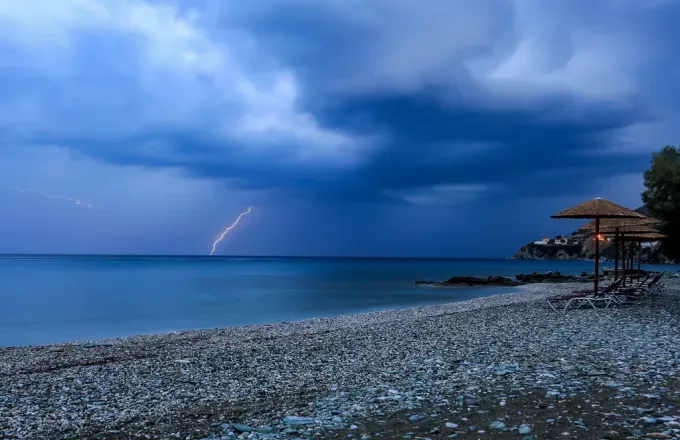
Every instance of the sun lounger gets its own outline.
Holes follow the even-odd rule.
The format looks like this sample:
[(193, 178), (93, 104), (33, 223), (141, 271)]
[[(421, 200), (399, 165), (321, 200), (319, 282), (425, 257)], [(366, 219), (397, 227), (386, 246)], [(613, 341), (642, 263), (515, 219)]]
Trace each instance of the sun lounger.
[[(619, 288), (623, 280), (619, 279), (606, 286), (602, 287), (598, 289), (598, 295), (605, 295)], [(594, 289), (586, 289), (584, 290), (576, 290), (571, 293), (575, 294), (587, 294), (594, 295)]]
[(594, 295), (590, 293), (582, 293), (577, 292), (569, 294), (552, 296), (545, 299), (554, 311), (560, 310), (577, 309), (588, 306), (596, 309), (598, 305), (608, 308), (614, 300), (613, 296), (609, 294), (604, 294)]
[(648, 273), (645, 277), (644, 279), (640, 280), (637, 281), (634, 286), (641, 286), (648, 282), (649, 280), (653, 278), (655, 274), (653, 273)]
[(663, 275), (663, 272), (657, 274), (649, 281), (645, 283), (641, 283), (637, 285), (621, 287), (619, 290), (625, 291), (630, 290), (642, 290), (647, 292), (653, 290), (657, 289), (661, 279)]
[(662, 279), (666, 272), (660, 272), (654, 278), (651, 282), (647, 284), (647, 293), (650, 294), (662, 292), (665, 288)]
[(659, 293), (665, 290), (665, 286), (662, 280), (666, 272), (662, 272), (657, 275), (656, 282), (652, 283), (649, 287), (649, 293)]
[(648, 273), (646, 277), (642, 280), (633, 285), (625, 286), (620, 286), (614, 291), (610, 293), (615, 303), (619, 304), (623, 304), (631, 300), (641, 299), (643, 296), (643, 290), (652, 282), (656, 275), (653, 273)]
[(555, 311), (560, 310), (567, 310), (571, 308), (575, 309), (579, 309), (586, 306), (589, 306), (593, 308), (597, 308), (597, 305), (601, 305), (608, 309), (614, 299), (608, 295), (601, 295), (597, 296), (590, 294), (575, 293), (570, 295), (560, 295), (547, 298), (548, 305)]
[(632, 302), (638, 302), (653, 293), (659, 291), (660, 281), (664, 273), (664, 272), (654, 275), (651, 281), (637, 286), (630, 286), (622, 287), (613, 292), (613, 296), (615, 297), (617, 303), (622, 304)]
[(552, 296), (545, 299), (553, 310), (567, 310), (571, 308), (578, 309), (587, 306), (595, 308), (599, 305), (603, 306), (608, 309), (612, 302), (617, 300), (613, 294), (620, 286), (622, 280), (618, 280), (601, 289), (598, 289), (598, 294), (594, 295), (594, 290), (578, 290), (568, 294)]
[(645, 278), (641, 280), (633, 281), (632, 278), (629, 280), (629, 284), (624, 285), (621, 287), (626, 288), (633, 288), (642, 286), (646, 284), (651, 279), (657, 275), (656, 273), (648, 273)]

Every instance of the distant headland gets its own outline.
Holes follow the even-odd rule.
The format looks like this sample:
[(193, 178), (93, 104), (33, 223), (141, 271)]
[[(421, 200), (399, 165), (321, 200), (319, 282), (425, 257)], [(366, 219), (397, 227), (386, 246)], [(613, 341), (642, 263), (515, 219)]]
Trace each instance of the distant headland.
[[(590, 260), (594, 258), (595, 252), (592, 240), (588, 240), (587, 236), (575, 232), (567, 236), (544, 237), (523, 246), (510, 258), (518, 260)], [(660, 252), (660, 243), (643, 243), (641, 259), (643, 263), (660, 264), (670, 264), (674, 263)], [(605, 241), (600, 244), (601, 261), (614, 260), (614, 247), (612, 241)], [(646, 215), (649, 213), (645, 205), (635, 210)]]

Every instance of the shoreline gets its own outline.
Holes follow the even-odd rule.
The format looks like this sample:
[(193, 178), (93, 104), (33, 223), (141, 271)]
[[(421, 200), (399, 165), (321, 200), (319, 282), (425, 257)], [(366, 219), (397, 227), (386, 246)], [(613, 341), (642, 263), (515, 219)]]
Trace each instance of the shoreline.
[[(579, 288), (579, 284), (539, 284), (516, 287), (520, 291), (483, 297), (453, 303), (306, 320), (290, 323), (203, 330), (99, 340), (101, 345), (68, 343), (0, 349), (0, 438), (83, 438), (118, 439), (167, 438), (180, 431), (180, 438), (200, 439), (216, 433), (228, 440), (238, 438), (233, 423), (253, 426), (253, 432), (239, 438), (294, 438), (316, 433), (323, 438), (354, 432), (357, 439), (371, 420), (406, 411), (408, 417), (433, 405), (453, 406), (457, 398), (482, 400), (489, 389), (506, 396), (538, 388), (567, 396), (591, 386), (616, 381), (622, 388), (677, 375), (680, 370), (679, 283), (668, 279), (669, 291), (646, 305), (610, 310), (577, 310), (566, 313), (551, 312), (542, 299), (549, 295)], [(292, 427), (283, 422), (286, 416), (312, 417), (312, 424)], [(631, 367), (636, 374), (625, 373)]]
[[(76, 348), (86, 344), (109, 346), (121, 343), (173, 337), (193, 336), (206, 333), (220, 333), (257, 331), (275, 327), (327, 325), (331, 327), (335, 325), (350, 326), (358, 324), (362, 321), (375, 319), (391, 321), (400, 317), (406, 318), (410, 316), (439, 316), (442, 308), (450, 309), (456, 312), (465, 311), (453, 306), (459, 305), (465, 309), (469, 302), (475, 311), (478, 307), (485, 308), (491, 306), (484, 301), (488, 298), (531, 294), (535, 294), (536, 286), (550, 286), (554, 284), (558, 285), (564, 283), (535, 283), (512, 286), (498, 286), (436, 285), (424, 284), (416, 287), (424, 289), (471, 290), (495, 290), (508, 289), (508, 293), (496, 293), (489, 295), (437, 304), (431, 304), (391, 308), (330, 316), (323, 316), (265, 324), (254, 324), (155, 332), (137, 334), (104, 338), (80, 339), (50, 343), (6, 346), (0, 346), (0, 354), (6, 350), (37, 349), (47, 349), (51, 347), (69, 347)], [(567, 283), (576, 289), (582, 286), (587, 286), (593, 283), (576, 283)], [(363, 325), (369, 325), (376, 323), (371, 321)], [(533, 299), (523, 298), (517, 300), (522, 301)]]
[[(525, 293), (517, 290), (528, 285), (505, 286), (499, 285), (482, 285), (478, 286), (456, 285), (447, 286), (425, 284), (414, 286), (418, 289), (424, 289), (433, 288), (438, 289), (475, 291), (486, 289), (492, 291), (508, 290), (508, 293), (495, 293), (478, 297), (446, 302), (421, 305), (407, 305), (395, 308), (380, 308), (368, 311), (349, 313), (332, 316), (325, 316), (313, 317), (295, 320), (261, 324), (233, 325), (205, 328), (153, 332), (98, 338), (85, 338), (38, 344), (0, 346), (0, 351), (10, 349), (35, 348), (44, 348), (52, 346), (79, 346), (85, 344), (104, 344), (108, 345), (121, 341), (138, 338), (163, 337), (188, 333), (220, 331), (225, 331), (235, 329), (254, 329), (265, 327), (290, 325), (329, 320), (338, 320), (356, 317), (360, 320), (362, 316), (386, 313), (397, 313), (406, 311), (442, 307), (492, 297), (508, 295), (513, 295)], [(579, 283), (571, 283), (576, 285)]]

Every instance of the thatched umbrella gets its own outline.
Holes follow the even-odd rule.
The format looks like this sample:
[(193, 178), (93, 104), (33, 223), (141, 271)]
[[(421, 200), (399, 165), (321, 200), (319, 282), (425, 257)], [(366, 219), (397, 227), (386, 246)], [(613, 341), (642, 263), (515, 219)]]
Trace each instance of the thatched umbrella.
[(631, 233), (632, 234), (627, 236), (621, 237), (624, 239), (637, 241), (648, 242), (652, 242), (659, 241), (668, 237), (667, 236), (656, 231), (653, 232), (649, 232)]
[[(657, 220), (648, 216), (644, 218), (631, 218), (603, 219), (600, 223), (600, 233), (604, 233), (613, 230), (617, 239), (623, 231), (630, 233), (658, 232), (650, 227), (650, 225), (661, 223)], [(619, 240), (615, 239), (615, 258), (614, 279), (618, 281), (619, 246)], [(594, 233), (596, 227), (595, 220), (578, 229), (586, 233)], [(625, 274), (625, 259), (622, 260), (624, 272)], [(625, 247), (624, 254), (625, 256)], [(625, 276), (624, 281), (625, 284)]]
[[(632, 269), (633, 250), (629, 249), (630, 253), (627, 258), (625, 243), (626, 241), (633, 242), (626, 237), (634, 235), (653, 233), (658, 233), (658, 231), (645, 224), (638, 224), (640, 225), (623, 226), (612, 228), (600, 228), (600, 235), (607, 235), (614, 236), (615, 246), (615, 280), (618, 280), (618, 267), (620, 242), (623, 253), (621, 260), (623, 272), (623, 280), (624, 286), (626, 279), (626, 266), (629, 257), (631, 259), (628, 265), (629, 269)], [(631, 221), (635, 221), (638, 219), (631, 219)]]
[[(639, 217), (635, 218), (605, 218), (600, 221), (600, 230), (623, 227), (645, 225), (652, 225), (660, 223), (659, 220), (649, 217)], [(579, 231), (594, 231), (596, 221), (594, 220), (579, 228)]]
[[(634, 226), (646, 226), (650, 227), (661, 222), (651, 217), (645, 217), (643, 218), (611, 218), (601, 219), (599, 227), (601, 232), (603, 231)], [(594, 232), (596, 228), (596, 221), (594, 220), (577, 229), (580, 232)]]
[(597, 295), (599, 291), (599, 252), (600, 230), (600, 221), (603, 219), (619, 219), (630, 218), (634, 219), (647, 218), (642, 214), (604, 199), (596, 198), (560, 212), (550, 217), (552, 218), (563, 219), (595, 219), (595, 232), (596, 237), (594, 290), (594, 294)]
[[(650, 242), (659, 241), (668, 237), (651, 228), (639, 227), (636, 231), (630, 230), (623, 234), (617, 234), (615, 240), (624, 242), (626, 241), (631, 243), (630, 248), (630, 260), (629, 269), (633, 269), (634, 256), (633, 243), (637, 243), (638, 259), (638, 265), (637, 269), (639, 277), (641, 270), (641, 265), (642, 243), (645, 242)], [(603, 233), (603, 235), (611, 235), (611, 233)], [(624, 267), (624, 282), (625, 280), (625, 265)]]

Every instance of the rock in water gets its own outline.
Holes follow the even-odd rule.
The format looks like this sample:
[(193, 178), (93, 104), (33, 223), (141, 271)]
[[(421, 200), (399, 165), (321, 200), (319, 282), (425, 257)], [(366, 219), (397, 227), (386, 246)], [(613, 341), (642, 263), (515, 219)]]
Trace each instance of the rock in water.
[(518, 282), (509, 278), (498, 276), (490, 276), (485, 278), (481, 277), (463, 276), (455, 276), (442, 283), (444, 285), (462, 285), (475, 286), (488, 285), (511, 286), (515, 286), (519, 284)]

